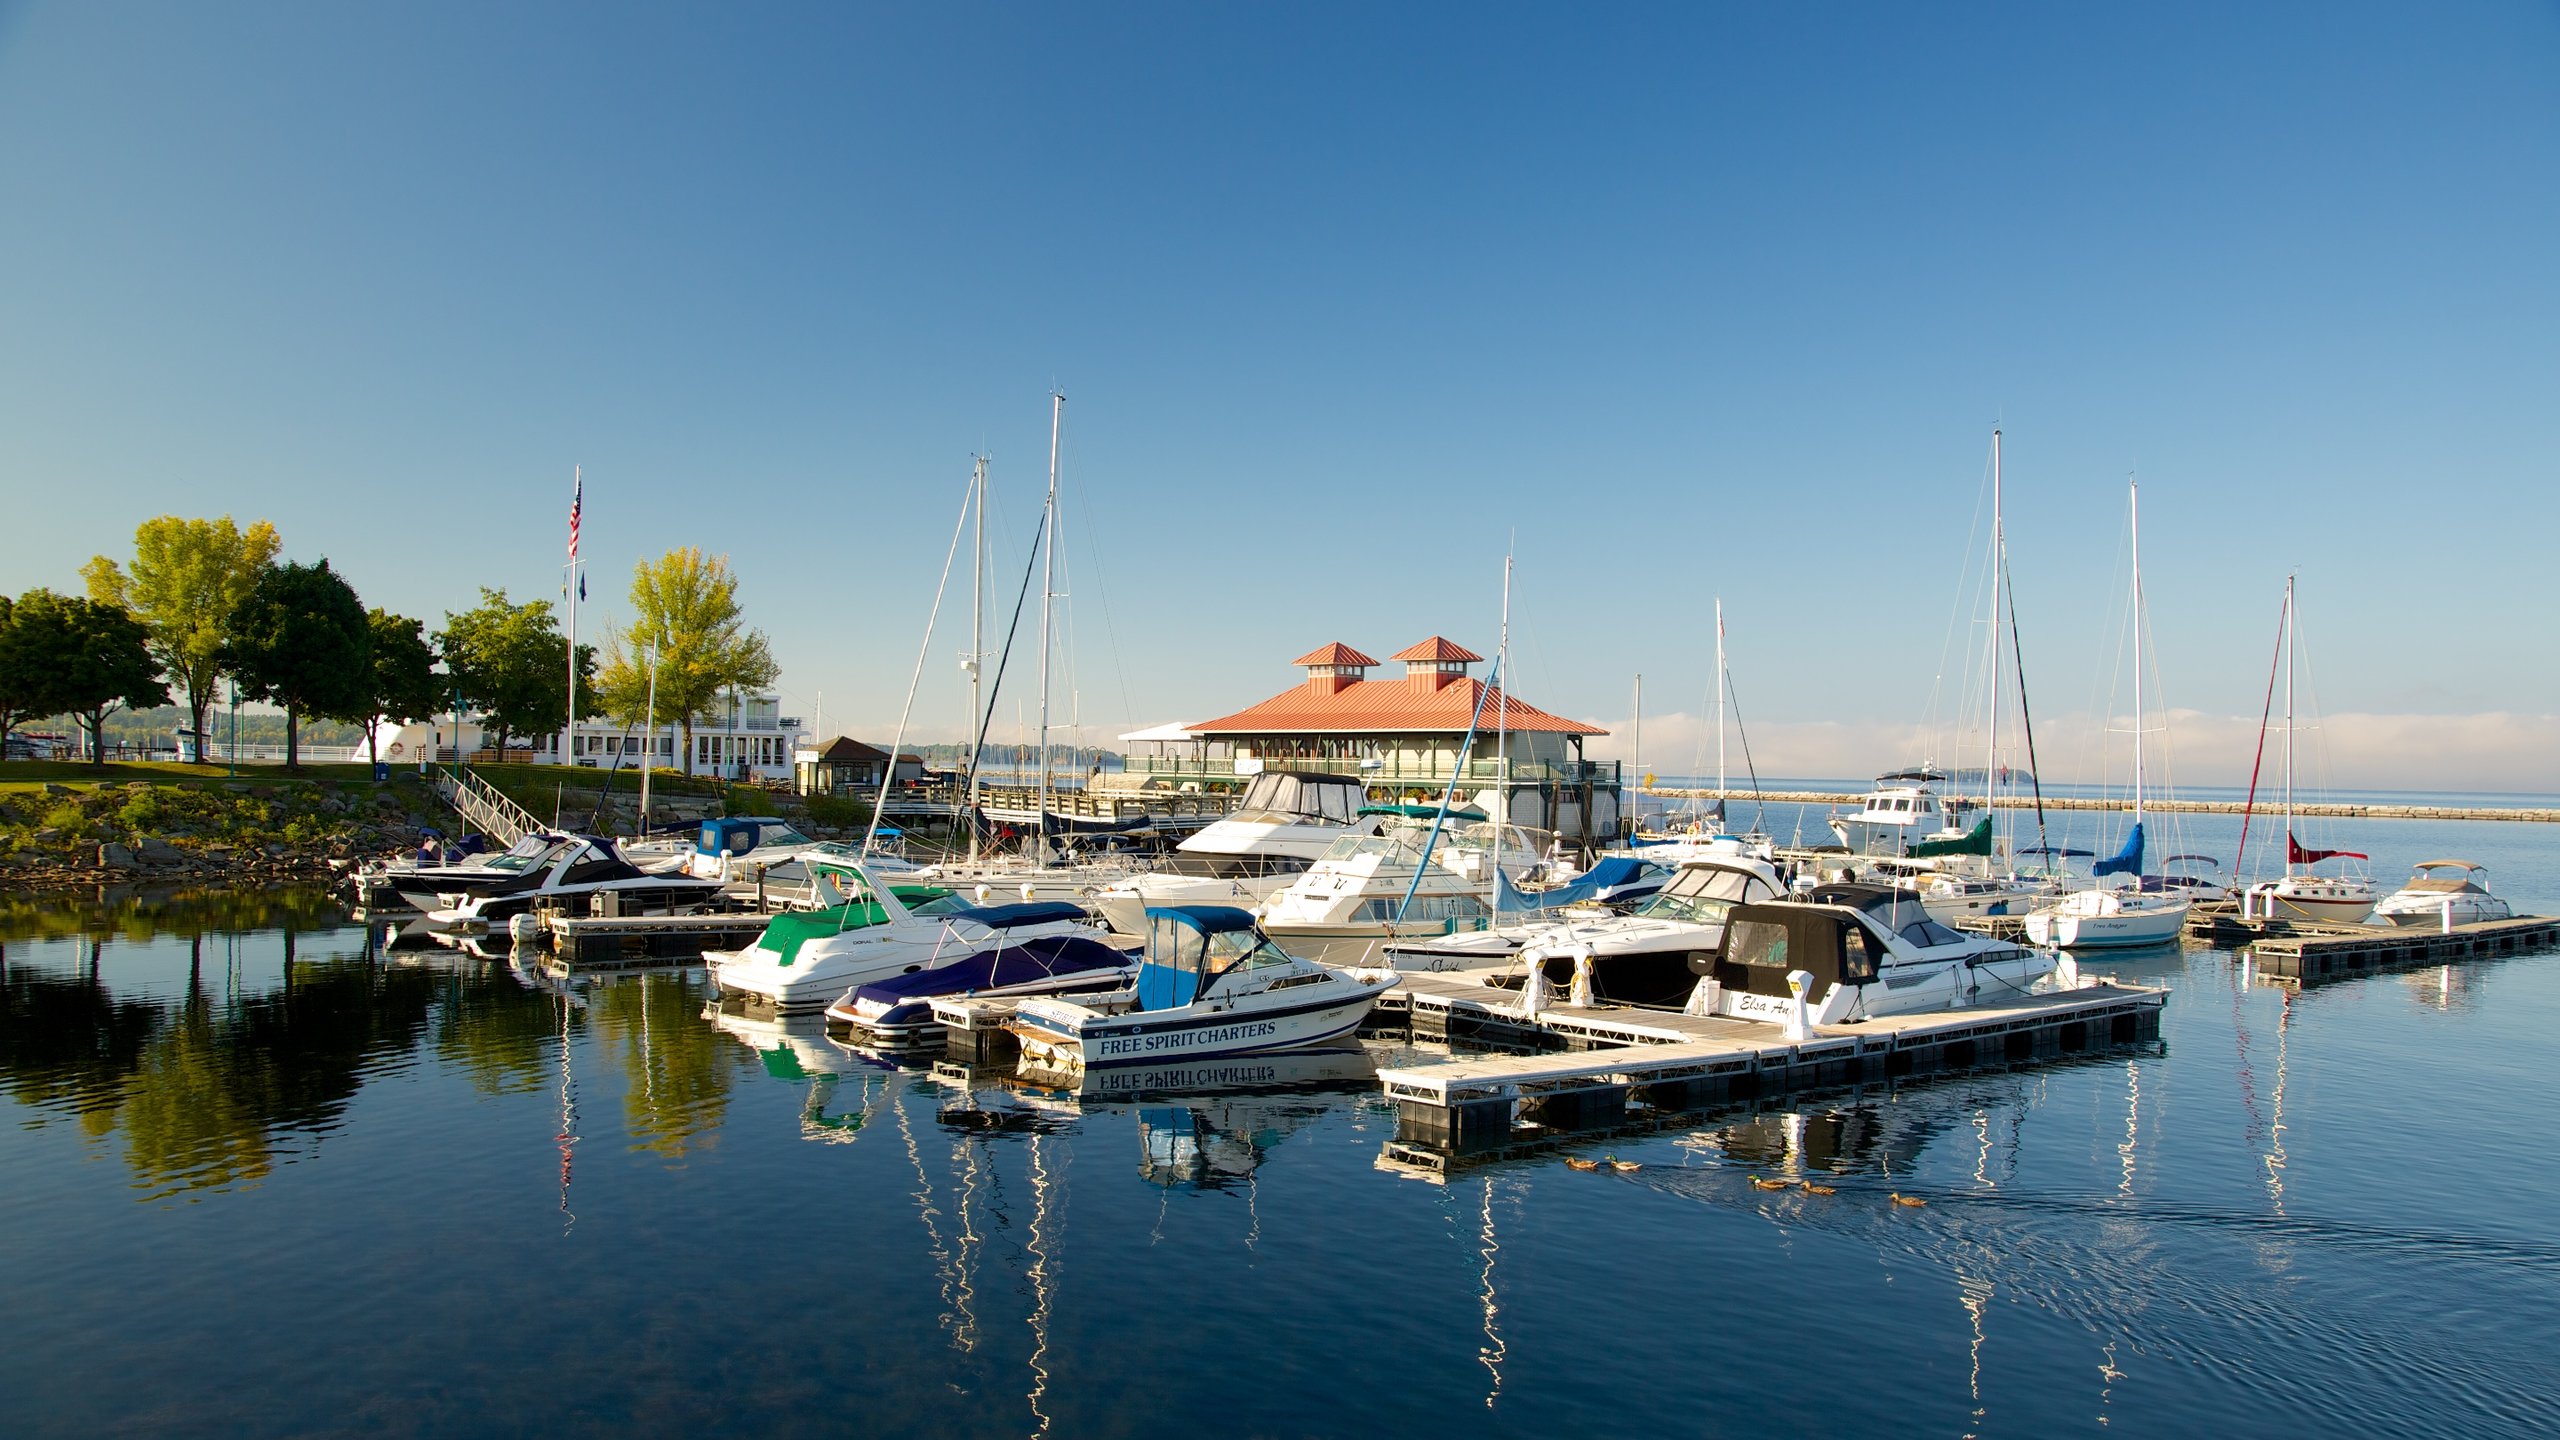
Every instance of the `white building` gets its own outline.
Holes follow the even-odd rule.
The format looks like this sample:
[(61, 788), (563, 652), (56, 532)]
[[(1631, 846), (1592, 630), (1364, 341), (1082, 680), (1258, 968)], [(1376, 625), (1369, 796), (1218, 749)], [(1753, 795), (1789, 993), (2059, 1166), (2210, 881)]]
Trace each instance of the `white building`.
[[(745, 694), (734, 703), (721, 702), (716, 720), (697, 721), (694, 727), (690, 770), (693, 774), (744, 780), (790, 782), (794, 757), (803, 740), (800, 718), (781, 714), (778, 696)], [(382, 762), (419, 765), (431, 759), (443, 762), (560, 764), (561, 735), (512, 736), (503, 757), (488, 746), (492, 737), (474, 720), (461, 723), (457, 750), (453, 716), (405, 724), (377, 721), (375, 741)], [(592, 768), (638, 768), (651, 753), (658, 768), (687, 770), (682, 725), (662, 723), (651, 738), (598, 717), (578, 723), (573, 745), (577, 765)], [(361, 763), (369, 758), (366, 744), (359, 742), (348, 758)]]

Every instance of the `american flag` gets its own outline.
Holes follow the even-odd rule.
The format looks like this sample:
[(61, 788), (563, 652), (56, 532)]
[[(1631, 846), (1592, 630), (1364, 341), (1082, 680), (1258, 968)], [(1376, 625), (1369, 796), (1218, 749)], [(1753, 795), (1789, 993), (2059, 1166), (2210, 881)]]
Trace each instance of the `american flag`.
[(573, 501), (569, 516), (567, 553), (570, 560), (574, 562), (578, 556), (583, 487), (582, 466), (578, 471), (573, 493)]

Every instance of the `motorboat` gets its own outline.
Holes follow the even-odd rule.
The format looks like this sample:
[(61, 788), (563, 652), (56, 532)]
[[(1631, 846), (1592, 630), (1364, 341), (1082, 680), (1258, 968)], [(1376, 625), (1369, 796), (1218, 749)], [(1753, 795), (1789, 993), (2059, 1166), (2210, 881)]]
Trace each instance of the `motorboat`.
[(1971, 834), (1967, 817), (1980, 807), (1967, 797), (1939, 794), (1931, 787), (1950, 778), (1944, 773), (1929, 767), (1891, 772), (1879, 777), (1856, 814), (1831, 816), (1827, 824), (1842, 845), (1856, 855), (1904, 856), (1930, 841), (1959, 841)]
[(1347, 833), (1334, 840), (1313, 866), (1258, 907), (1262, 931), (1294, 953), (1333, 963), (1356, 963), (1382, 940), (1425, 937), (1482, 929), (1492, 922), (1496, 853), (1505, 879), (1515, 883), (1544, 871), (1547, 833), (1481, 819), (1439, 818), (1432, 806), (1372, 807), (1384, 822), (1376, 831)]
[(1793, 1009), (1789, 974), (1802, 970), (1812, 978), (1804, 996), (1811, 1024), (1840, 1024), (1890, 1015), (1950, 1009), (2026, 995), (2061, 965), (2057, 953), (1955, 931), (1930, 918), (1917, 898), (1897, 888), (1857, 882), (1817, 885), (1800, 899), (1736, 904), (1729, 910), (1717, 949), (1691, 959), (1692, 971), (1704, 984), (1691, 1004), (1706, 1014), (1784, 1023)]
[[(855, 886), (845, 905), (775, 914), (753, 945), (727, 955), (705, 955), (723, 1001), (780, 1013), (821, 1011), (858, 986), (952, 962), (1046, 935), (1097, 935), (1085, 909), (1072, 903), (1044, 901), (982, 907), (954, 894), (910, 908), (863, 860), (848, 860), (840, 867)], [(875, 923), (855, 924), (870, 914), (859, 902), (878, 907)], [(841, 872), (830, 864), (829, 877)]]
[(1145, 953), (1133, 987), (1079, 1000), (1034, 997), (1018, 1004), (1008, 1025), (1031, 1064), (1090, 1068), (1199, 1060), (1318, 1046), (1353, 1032), (1398, 976), (1391, 970), (1340, 970), (1293, 957), (1281, 949), (1245, 909), (1218, 905), (1151, 908)]
[[(776, 816), (728, 816), (704, 818), (673, 857), (673, 862), (691, 875), (731, 881), (751, 879), (826, 844), (801, 832), (793, 822)], [(638, 858), (638, 846), (626, 847)]]
[(486, 874), (465, 874), (463, 866), (440, 874), (422, 871), (421, 885), (437, 885), (433, 905), (420, 906), (431, 925), (448, 929), (500, 924), (539, 907), (630, 915), (675, 914), (699, 910), (722, 899), (723, 882), (681, 874), (647, 872), (620, 856), (608, 838), (564, 832), (538, 832), (491, 862)]
[(477, 867), (488, 846), (486, 836), (468, 835), (444, 844), (429, 858), (425, 852), (410, 852), (354, 866), (347, 871), (347, 881), (356, 905), (372, 911), (405, 905), (415, 909), (408, 893), (431, 893), (430, 884), (434, 876), (464, 866)]
[(1137, 963), (1132, 954), (1086, 935), (1052, 933), (853, 988), (825, 1011), (827, 1020), (849, 1026), (861, 1039), (886, 1048), (940, 1038), (942, 1027), (933, 1017), (933, 1000), (964, 995), (990, 999), (1109, 991), (1124, 988), (1135, 978)]
[(1628, 915), (1596, 909), (1478, 932), (1387, 943), (1383, 960), (1399, 972), (1488, 970), (1487, 983), (1514, 987), (1524, 982), (1529, 964), (1539, 965), (1550, 985), (1564, 992), (1587, 956), (1593, 999), (1610, 1003), (1677, 1007), (1691, 993), (1696, 977), (1689, 963), (1693, 954), (1713, 951), (1721, 938), (1725, 916), (1735, 904), (1782, 899), (1787, 893), (1786, 877), (1768, 860), (1729, 855), (1683, 864), (1664, 886)]
[(539, 858), (550, 851), (556, 838), (553, 832), (535, 831), (527, 834), (503, 851), (437, 865), (421, 865), (411, 861), (390, 863), (382, 873), (383, 879), (409, 906), (423, 911), (442, 908), (449, 903), (445, 897), (514, 882)]
[(2513, 911), (2507, 901), (2490, 893), (2481, 879), (2485, 866), (2462, 859), (2436, 859), (2417, 863), (2407, 884), (2374, 906), (2374, 916), (2386, 923), (2402, 926), (2450, 926), (2511, 918)]
[(1308, 771), (1267, 770), (1253, 778), (1234, 810), (1181, 842), (1166, 863), (1148, 873), (1126, 877), (1097, 889), (1091, 897), (1095, 907), (1120, 934), (1142, 934), (1146, 907), (1187, 904), (1229, 904), (1252, 908), (1303, 874), (1340, 837), (1355, 830), (1373, 834), (1382, 821), (1376, 812), (1366, 813), (1365, 788), (1357, 777)]
[(1955, 863), (1934, 859), (1906, 860), (1879, 858), (1870, 863), (1866, 876), (1911, 892), (1935, 920), (1951, 925), (1959, 921), (2023, 914), (2039, 899), (2057, 894), (2059, 888), (2054, 878), (2016, 873), (1992, 873), (1985, 862)]

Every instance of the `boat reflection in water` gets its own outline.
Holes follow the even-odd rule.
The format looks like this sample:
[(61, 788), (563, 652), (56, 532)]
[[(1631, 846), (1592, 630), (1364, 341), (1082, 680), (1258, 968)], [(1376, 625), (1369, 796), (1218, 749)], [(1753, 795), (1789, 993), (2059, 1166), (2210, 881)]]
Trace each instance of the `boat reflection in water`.
[(1042, 1099), (1086, 1109), (1121, 1103), (1133, 1104), (1141, 1145), (1140, 1171), (1151, 1183), (1216, 1190), (1250, 1178), (1271, 1150), (1290, 1135), (1332, 1113), (1337, 1106), (1325, 1096), (1374, 1088), (1377, 1064), (1370, 1051), (1356, 1045), (1152, 1067), (1076, 1072), (1047, 1069), (1025, 1062), (1015, 1077)]

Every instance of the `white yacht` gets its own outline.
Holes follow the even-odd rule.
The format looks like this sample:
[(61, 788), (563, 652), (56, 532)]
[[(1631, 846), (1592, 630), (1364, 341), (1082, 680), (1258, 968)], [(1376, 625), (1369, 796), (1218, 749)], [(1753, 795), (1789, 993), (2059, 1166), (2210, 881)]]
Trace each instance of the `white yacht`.
[(1832, 815), (1827, 822), (1840, 843), (1856, 855), (1909, 855), (1915, 846), (1932, 841), (1960, 840), (1968, 835), (1967, 818), (1979, 808), (1971, 799), (1952, 795), (1942, 796), (1930, 787), (1949, 778), (1933, 768), (1896, 771), (1880, 776), (1856, 815)]
[(1353, 1032), (1398, 976), (1391, 970), (1338, 970), (1287, 955), (1241, 908), (1216, 906), (1151, 908), (1145, 956), (1132, 989), (1075, 1000), (1037, 997), (1021, 1001), (1007, 1027), (1021, 1042), (1025, 1059), (1035, 1065), (1091, 1068), (1207, 1059), (1318, 1046)]
[(1817, 885), (1802, 900), (1738, 904), (1729, 911), (1718, 949), (1691, 962), (1699, 978), (1710, 981), (1702, 998), (1706, 1013), (1765, 1021), (1785, 1021), (1792, 1006), (1788, 974), (1803, 970), (1813, 978), (1805, 996), (1812, 1024), (1840, 1024), (1887, 1015), (1948, 1009), (2026, 996), (2061, 964), (2056, 953), (1957, 932), (1930, 919), (1915, 898), (1896, 888), (1855, 883)]
[[(1095, 935), (1095, 931), (1081, 906), (1053, 901), (978, 907), (955, 894), (911, 908), (864, 861), (845, 862), (857, 889), (843, 905), (774, 915), (755, 944), (741, 951), (705, 957), (723, 1000), (781, 1013), (821, 1011), (857, 986), (959, 960), (1045, 935)], [(863, 925), (874, 905), (882, 920)]]
[(1446, 934), (1483, 928), (1491, 918), (1496, 849), (1505, 878), (1516, 882), (1539, 872), (1550, 840), (1545, 832), (1479, 820), (1447, 819), (1433, 839), (1432, 807), (1414, 806), (1381, 817), (1385, 822), (1375, 832), (1343, 834), (1304, 874), (1263, 902), (1258, 915), (1265, 933), (1294, 952), (1332, 963), (1356, 963), (1382, 940)]
[(723, 896), (722, 883), (676, 873), (648, 873), (621, 857), (607, 838), (563, 832), (536, 832), (485, 866), (413, 871), (421, 892), (402, 891), (433, 926), (451, 929), (500, 924), (545, 905), (582, 913), (602, 899), (626, 914), (675, 914), (701, 909)]
[(1731, 855), (1684, 863), (1664, 886), (1629, 915), (1597, 909), (1478, 932), (1386, 943), (1383, 960), (1399, 972), (1484, 970), (1489, 984), (1515, 986), (1525, 981), (1527, 964), (1539, 965), (1555, 994), (1567, 993), (1582, 957), (1588, 954), (1594, 999), (1606, 1003), (1678, 1007), (1695, 987), (1691, 956), (1713, 951), (1721, 939), (1725, 916), (1735, 904), (1784, 899), (1788, 883), (1774, 865), (1765, 859)]
[(2456, 925), (2511, 918), (2513, 911), (2507, 901), (2490, 893), (2481, 879), (2485, 866), (2458, 858), (2418, 862), (2408, 883), (2373, 907), (2375, 916), (2386, 923), (2408, 927)]
[(1169, 861), (1151, 872), (1114, 881), (1093, 892), (1092, 903), (1117, 932), (1132, 935), (1144, 934), (1146, 908), (1190, 904), (1228, 904), (1251, 908), (1301, 876), (1340, 837), (1355, 830), (1373, 834), (1380, 826), (1379, 814), (1367, 814), (1364, 787), (1358, 777), (1317, 772), (1269, 770), (1254, 777), (1233, 811), (1182, 841)]

